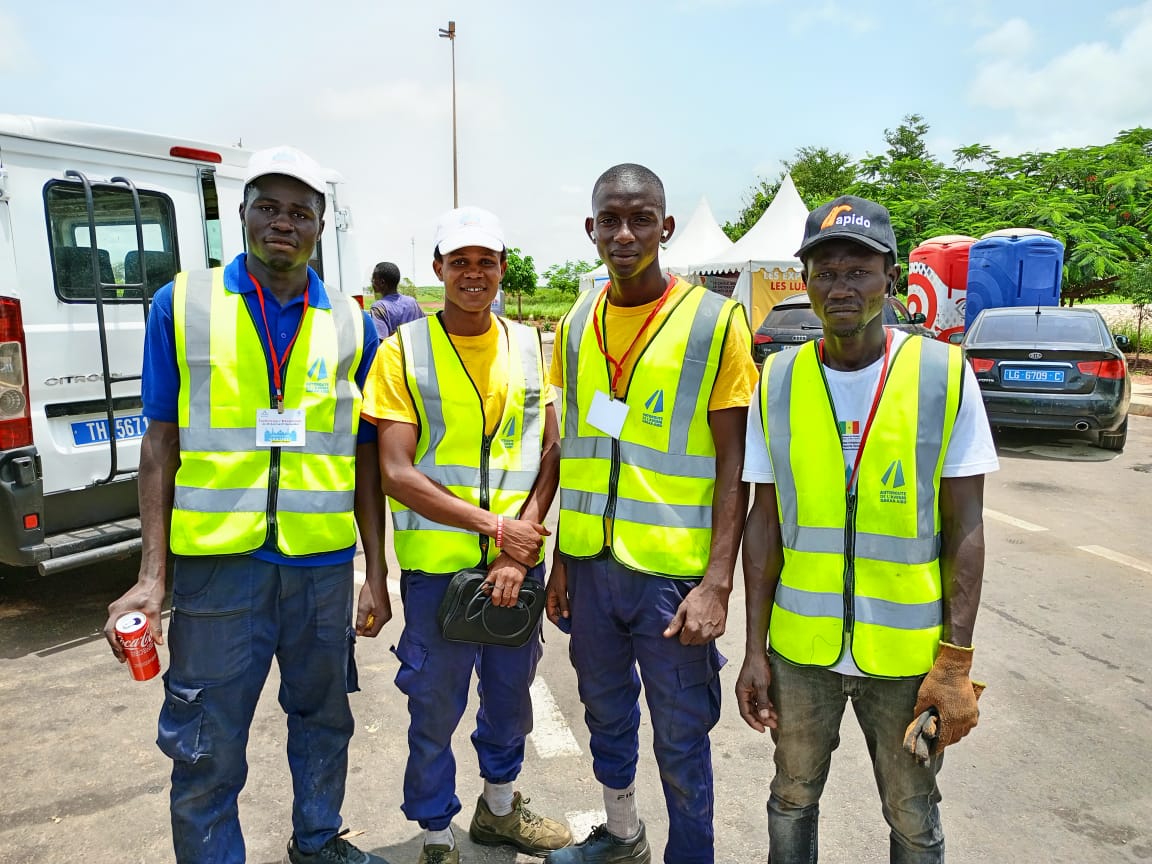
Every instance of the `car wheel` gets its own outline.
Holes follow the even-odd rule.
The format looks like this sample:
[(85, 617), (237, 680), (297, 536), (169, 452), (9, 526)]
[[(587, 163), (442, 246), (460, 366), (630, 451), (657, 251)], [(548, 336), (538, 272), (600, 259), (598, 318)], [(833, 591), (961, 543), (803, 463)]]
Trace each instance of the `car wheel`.
[(1113, 451), (1119, 451), (1123, 450), (1126, 440), (1128, 421), (1127, 416), (1122, 423), (1116, 430), (1109, 432), (1100, 432), (1099, 447)]

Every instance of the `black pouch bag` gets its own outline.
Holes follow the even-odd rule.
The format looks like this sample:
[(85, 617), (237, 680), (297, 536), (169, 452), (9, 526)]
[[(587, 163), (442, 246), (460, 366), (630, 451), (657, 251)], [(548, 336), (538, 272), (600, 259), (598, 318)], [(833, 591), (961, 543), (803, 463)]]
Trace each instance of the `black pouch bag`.
[(493, 605), (484, 587), (488, 574), (486, 569), (470, 568), (458, 572), (452, 577), (438, 610), (437, 617), (442, 636), (450, 641), (519, 647), (525, 644), (533, 633), (545, 606), (545, 592), (543, 586), (534, 581), (525, 580), (520, 588), (517, 604), (513, 607), (500, 607)]

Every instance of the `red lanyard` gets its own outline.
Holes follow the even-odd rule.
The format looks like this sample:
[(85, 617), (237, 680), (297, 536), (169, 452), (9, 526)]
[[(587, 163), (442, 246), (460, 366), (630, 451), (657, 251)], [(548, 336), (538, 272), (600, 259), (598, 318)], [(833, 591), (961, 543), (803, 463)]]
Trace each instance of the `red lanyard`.
[(283, 413), (283, 398), (282, 371), (294, 344), (302, 328), (309, 304), (308, 290), (306, 286), (303, 298), (303, 307), (296, 331), (286, 348), (283, 357), (277, 355), (272, 333), (269, 326), (265, 308), (265, 302), (262, 287), (258, 281), (249, 272), (249, 276), (256, 289), (257, 295), (268, 341), (268, 346), (271, 357), (277, 407), (278, 412)]
[[(851, 473), (847, 476), (846, 487), (850, 492), (855, 489), (861, 458), (878, 406), (885, 383), (889, 365), (890, 351), (893, 339), (892, 329), (886, 328), (886, 338), (883, 361), (880, 376), (867, 419), (857, 449)], [(818, 344), (818, 352), (821, 363), (823, 363), (824, 355), (824, 341), (822, 338)]]
[[(611, 377), (610, 390), (610, 396), (615, 397), (617, 384), (623, 372), (625, 362), (630, 354), (642, 337), (646, 330), (658, 314), (668, 298), (675, 281), (675, 277), (670, 276), (666, 289), (641, 326), (633, 340), (619, 360), (612, 357), (606, 349), (605, 337), (601, 330), (600, 315), (594, 314), (593, 323), (598, 346), (600, 351), (614, 370)], [(604, 288), (596, 304), (597, 308), (604, 300), (605, 331), (607, 306), (606, 295), (610, 286), (610, 282)]]

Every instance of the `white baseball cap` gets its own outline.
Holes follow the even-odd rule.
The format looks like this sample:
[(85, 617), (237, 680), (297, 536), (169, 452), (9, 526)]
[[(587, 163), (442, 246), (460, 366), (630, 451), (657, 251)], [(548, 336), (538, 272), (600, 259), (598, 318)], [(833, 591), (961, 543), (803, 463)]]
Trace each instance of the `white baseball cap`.
[(263, 176), (276, 174), (288, 176), (298, 180), (322, 195), (326, 193), (326, 172), (319, 164), (306, 154), (291, 146), (283, 145), (255, 152), (250, 159), (244, 183), (246, 185)]
[(505, 249), (503, 229), (498, 218), (489, 211), (477, 207), (470, 206), (450, 210), (441, 216), (436, 229), (436, 249), (442, 256), (469, 246), (477, 246), (499, 252)]

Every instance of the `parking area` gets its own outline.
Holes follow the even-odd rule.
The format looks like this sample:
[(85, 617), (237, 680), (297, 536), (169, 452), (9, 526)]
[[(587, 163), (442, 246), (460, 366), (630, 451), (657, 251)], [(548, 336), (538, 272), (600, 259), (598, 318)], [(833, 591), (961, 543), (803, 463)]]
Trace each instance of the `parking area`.
[[(941, 788), (950, 859), (958, 861), (1138, 862), (1152, 859), (1152, 787), (1145, 756), (1152, 751), (1152, 702), (1148, 659), (1152, 652), (1152, 547), (1148, 503), (1152, 498), (1152, 418), (1133, 416), (1128, 445), (1121, 455), (1098, 449), (1087, 435), (1006, 431), (997, 437), (1003, 469), (987, 481), (987, 566), (983, 604), (977, 626), (974, 676), (988, 682), (979, 728), (947, 754)], [(64, 861), (171, 862), (166, 797), (169, 764), (152, 743), (162, 691), (159, 679), (137, 684), (113, 661), (99, 633), (106, 604), (134, 579), (136, 562), (131, 560), (47, 579), (9, 572), (0, 577), (0, 714), (5, 781), (0, 789), (0, 860), (36, 864)], [(344, 817), (362, 845), (392, 862), (415, 862), (420, 833), (398, 811), (408, 713), (392, 681), (398, 663), (390, 651), (403, 625), (398, 596), (393, 598), (396, 615), (379, 639), (357, 643), (361, 691), (352, 697), (357, 724)], [(542, 813), (566, 817), (580, 835), (601, 818), (599, 788), (592, 776), (583, 716), (566, 650), (567, 637), (545, 623), (545, 652), (535, 689), (536, 724), (520, 786)], [(772, 771), (770, 740), (746, 729), (736, 712), (732, 689), (743, 651), (743, 594), (738, 573), (725, 637), (724, 713), (713, 737), (716, 780), (718, 862), (763, 861), (766, 856), (765, 800)], [(887, 838), (862, 737), (848, 712), (822, 811), (822, 862), (887, 861)], [(249, 752), (250, 780), (240, 802), (250, 862), (281, 862), (289, 831), (290, 784), (283, 753), (285, 729), (272, 674), (254, 724)], [(458, 786), (464, 809), (454, 825), (467, 862), (531, 861), (508, 850), (472, 847), (466, 835), (479, 784), (466, 721), (457, 734)], [(645, 738), (638, 781), (640, 806), (658, 860), (667, 828), (658, 778)]]

